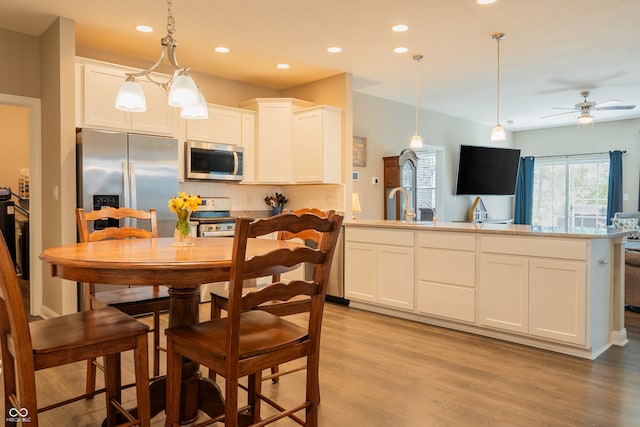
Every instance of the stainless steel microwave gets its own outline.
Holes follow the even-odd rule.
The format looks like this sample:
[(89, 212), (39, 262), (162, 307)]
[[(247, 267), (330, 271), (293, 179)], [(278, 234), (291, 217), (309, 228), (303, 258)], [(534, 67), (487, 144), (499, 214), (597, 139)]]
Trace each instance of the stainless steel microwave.
[(243, 148), (238, 146), (203, 142), (188, 141), (185, 143), (186, 175), (186, 179), (203, 180), (232, 181), (241, 181), (243, 178)]

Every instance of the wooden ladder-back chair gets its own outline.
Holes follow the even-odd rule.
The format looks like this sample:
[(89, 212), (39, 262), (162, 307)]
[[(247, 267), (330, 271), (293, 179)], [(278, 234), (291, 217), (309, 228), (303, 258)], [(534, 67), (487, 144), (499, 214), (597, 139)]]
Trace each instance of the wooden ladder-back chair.
[[(141, 286), (129, 288), (120, 288), (103, 292), (95, 292), (95, 285), (91, 283), (83, 283), (85, 310), (109, 306), (114, 307), (131, 316), (138, 316), (148, 314), (153, 314), (153, 327), (151, 331), (153, 335), (153, 377), (159, 376), (160, 370), (160, 351), (165, 349), (160, 346), (160, 313), (169, 310), (170, 303), (167, 286)], [(126, 208), (109, 208), (87, 212), (80, 208), (76, 209), (76, 216), (80, 242), (92, 242), (109, 239), (142, 238), (158, 238), (156, 210), (152, 207), (149, 211)], [(104, 219), (131, 220), (148, 224), (149, 230), (142, 228), (137, 228), (126, 224), (122, 227), (108, 227), (90, 232), (90, 222), (95, 228), (96, 222)], [(96, 368), (102, 368), (95, 359), (88, 361), (87, 372), (87, 392), (95, 391)]]
[[(310, 298), (305, 295), (300, 295), (288, 301), (268, 301), (253, 309), (263, 310), (279, 316), (284, 316), (306, 312), (310, 309)], [(278, 231), (277, 236), (277, 240), (286, 240), (299, 239), (306, 243), (310, 241), (317, 247), (323, 233), (313, 229), (307, 229), (298, 233), (294, 233), (286, 231)], [(221, 318), (221, 310), (227, 310), (228, 298), (228, 289), (211, 292), (211, 319)], [(263, 380), (271, 380), (276, 384), (279, 380), (280, 376), (303, 370), (304, 366), (292, 368), (281, 372), (279, 366), (273, 366), (271, 369), (271, 374), (267, 376), (263, 376)], [(334, 210), (325, 211), (315, 208), (303, 208), (289, 212), (299, 215), (306, 213), (312, 214), (321, 217), (326, 217), (336, 214)], [(260, 287), (243, 288), (243, 295), (249, 292), (258, 291)], [(272, 275), (272, 282), (277, 282), (281, 280), (280, 274)], [(215, 381), (216, 373), (210, 370), (209, 377)], [(305, 265), (300, 266), (304, 272)], [(290, 213), (285, 210), (284, 213)]]
[[(331, 263), (343, 216), (333, 215), (323, 218), (310, 214), (283, 214), (251, 222), (246, 218), (237, 218), (230, 276), (230, 289), (227, 317), (211, 320), (195, 325), (167, 329), (167, 417), (168, 425), (175, 425), (179, 419), (182, 357), (185, 357), (208, 367), (225, 378), (225, 414), (207, 421), (207, 423), (223, 420), (226, 426), (238, 427), (239, 418), (249, 417), (249, 423), (265, 425), (287, 416), (305, 426), (317, 426), (319, 395), (318, 375), (320, 335), (325, 297)], [(303, 402), (287, 410), (261, 393), (262, 370), (306, 356), (306, 390)], [(287, 231), (295, 234), (312, 228), (322, 234), (317, 250), (300, 244), (293, 249), (284, 247), (245, 260), (247, 245), (258, 244), (259, 240), (249, 239), (279, 231)], [(243, 296), (243, 279), (255, 277), (260, 272), (277, 273), (303, 262), (313, 264), (314, 274), (312, 280), (293, 280), (288, 283), (276, 282)], [(266, 311), (249, 309), (271, 301), (286, 301), (303, 294), (310, 298), (308, 325), (302, 327), (284, 318)], [(248, 375), (248, 406), (238, 409), (238, 379)], [(273, 406), (279, 413), (264, 420), (260, 420), (260, 407), (262, 402)], [(303, 409), (306, 414), (304, 420), (295, 414)]]
[[(147, 336), (149, 327), (112, 307), (107, 307), (28, 323), (20, 287), (3, 235), (0, 244), (0, 342), (3, 367), (5, 419), (6, 425), (16, 425), (20, 420), (22, 425), (38, 427), (38, 413), (53, 409), (89, 397), (85, 394), (38, 409), (36, 382), (36, 371), (97, 357), (104, 356), (106, 361), (105, 378), (106, 389), (96, 391), (93, 395), (106, 391), (107, 425), (114, 426), (119, 413), (128, 420), (122, 426), (150, 426), (150, 409)], [(137, 405), (137, 419), (126, 412), (121, 405), (120, 352), (134, 350)]]

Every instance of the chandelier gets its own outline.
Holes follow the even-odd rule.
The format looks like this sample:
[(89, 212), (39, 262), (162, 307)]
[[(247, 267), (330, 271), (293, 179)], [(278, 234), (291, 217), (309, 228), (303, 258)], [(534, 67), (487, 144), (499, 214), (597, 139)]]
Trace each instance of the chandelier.
[[(135, 73), (125, 73), (126, 78), (116, 95), (115, 108), (120, 110), (132, 112), (146, 112), (146, 100), (141, 85), (137, 82), (137, 78), (145, 78), (168, 94), (168, 105), (181, 109), (181, 117), (191, 119), (206, 119), (208, 115), (206, 101), (193, 80), (189, 74), (189, 68), (180, 66), (177, 61), (175, 51), (177, 43), (173, 36), (175, 32), (175, 21), (172, 15), (172, 1), (168, 0), (167, 36), (161, 39), (162, 49), (159, 59), (149, 68)], [(150, 75), (163, 63), (166, 57), (174, 72), (166, 82), (159, 81)]]

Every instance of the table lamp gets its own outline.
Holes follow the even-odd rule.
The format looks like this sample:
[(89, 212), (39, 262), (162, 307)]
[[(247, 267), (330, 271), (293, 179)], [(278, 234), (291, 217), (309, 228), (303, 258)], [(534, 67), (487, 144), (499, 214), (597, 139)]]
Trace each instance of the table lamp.
[(355, 212), (356, 213), (358, 213), (362, 211), (360, 204), (358, 192), (353, 192), (352, 195), (352, 211), (353, 215), (352, 216), (352, 220), (356, 220)]

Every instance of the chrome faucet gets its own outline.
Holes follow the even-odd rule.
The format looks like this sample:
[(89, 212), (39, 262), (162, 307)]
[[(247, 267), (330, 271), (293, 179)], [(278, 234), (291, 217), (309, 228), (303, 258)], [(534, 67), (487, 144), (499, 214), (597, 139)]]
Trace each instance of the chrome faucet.
[(409, 222), (414, 220), (415, 214), (411, 210), (411, 202), (408, 191), (402, 187), (394, 187), (389, 193), (388, 198), (391, 200), (397, 192), (403, 193), (405, 197), (405, 221)]

